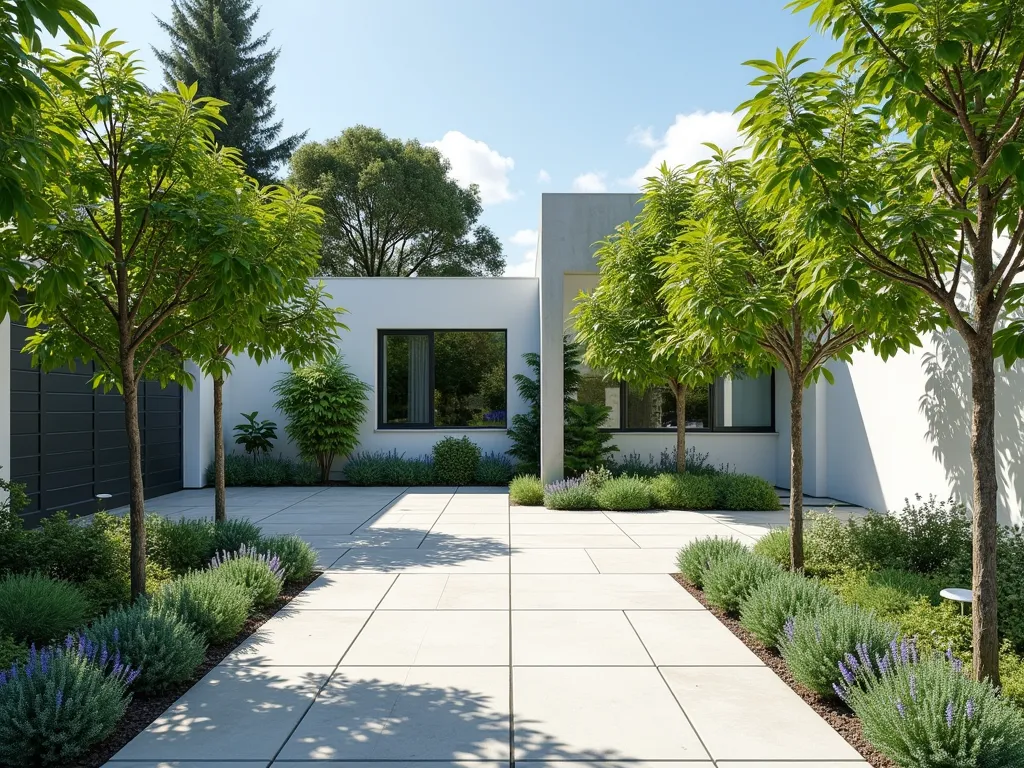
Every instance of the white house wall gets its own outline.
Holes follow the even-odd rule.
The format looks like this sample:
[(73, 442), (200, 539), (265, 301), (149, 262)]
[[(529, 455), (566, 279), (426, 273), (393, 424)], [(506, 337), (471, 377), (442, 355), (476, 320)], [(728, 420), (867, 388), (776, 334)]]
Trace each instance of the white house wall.
[[(379, 329), (431, 330), (444, 329), (507, 330), (508, 392), (508, 418), (526, 411), (526, 405), (519, 397), (511, 377), (517, 373), (530, 373), (522, 358), (524, 352), (538, 352), (539, 328), (537, 278), (325, 278), (326, 292), (332, 296), (331, 304), (347, 311), (341, 319), (350, 329), (341, 333), (340, 351), (355, 375), (371, 387), (368, 403), (369, 410), (359, 435), (359, 451), (398, 451), (412, 457), (430, 453), (434, 444), (445, 435), (467, 435), (485, 451), (506, 451), (512, 445), (504, 429), (377, 429), (377, 342)], [(225, 384), (224, 424), (227, 450), (234, 450), (232, 430), (242, 419), (239, 414), (258, 410), (260, 419), (273, 419), (281, 427), (274, 452), (293, 458), (297, 453), (284, 433), (285, 417), (274, 408), (273, 384), (288, 370), (287, 364), (277, 358), (258, 366), (249, 357), (234, 358), (234, 371)], [(186, 453), (209, 455), (205, 436), (198, 430), (188, 430), (193, 442), (186, 445)], [(185, 396), (190, 399), (200, 398), (208, 382)], [(343, 462), (334, 465), (334, 477), (339, 477)], [(194, 473), (188, 473), (189, 484), (198, 484)]]

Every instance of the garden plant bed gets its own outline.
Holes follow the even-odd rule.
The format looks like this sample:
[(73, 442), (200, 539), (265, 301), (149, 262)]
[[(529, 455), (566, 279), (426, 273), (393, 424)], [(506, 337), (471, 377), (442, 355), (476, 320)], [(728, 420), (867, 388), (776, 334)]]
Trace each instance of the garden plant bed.
[(149, 726), (185, 693), (249, 637), (321, 575), (322, 571), (314, 571), (308, 580), (287, 583), (272, 606), (264, 611), (250, 615), (241, 631), (232, 639), (224, 643), (208, 647), (204, 661), (191, 679), (162, 694), (143, 697), (133, 696), (124, 716), (118, 723), (114, 732), (72, 765), (82, 768), (96, 768), (102, 766), (135, 737)]
[(688, 583), (680, 573), (673, 573), (673, 578), (706, 608), (782, 680), (851, 745), (856, 749), (873, 768), (897, 768), (896, 764), (877, 751), (864, 737), (861, 722), (842, 704), (824, 698), (797, 684), (780, 655), (766, 647), (741, 625), (739, 620), (712, 606), (705, 600), (703, 591)]

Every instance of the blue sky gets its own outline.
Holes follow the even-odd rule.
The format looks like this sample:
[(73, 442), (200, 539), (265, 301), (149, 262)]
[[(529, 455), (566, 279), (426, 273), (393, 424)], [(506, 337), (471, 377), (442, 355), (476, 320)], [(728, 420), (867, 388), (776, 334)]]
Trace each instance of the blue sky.
[[(271, 43), (282, 50), (275, 75), (277, 111), (288, 133), (309, 129), (308, 139), (326, 139), (357, 123), (379, 127), (392, 136), (439, 144), (460, 181), (480, 183), (485, 205), (484, 220), (505, 243), (509, 274), (533, 274), (532, 260), (542, 191), (630, 191), (663, 160), (687, 164), (701, 157), (701, 141), (731, 144), (735, 136), (734, 107), (748, 96), (753, 71), (741, 65), (745, 59), (767, 57), (811, 34), (806, 15), (793, 16), (780, 0), (324, 0), (263, 0), (258, 32), (271, 31)], [(169, 17), (170, 0), (87, 0), (104, 29), (115, 27), (150, 69), (147, 81), (157, 86), (162, 78), (149, 47), (167, 42), (153, 16)], [(834, 48), (834, 42), (812, 36), (804, 51), (822, 61)]]

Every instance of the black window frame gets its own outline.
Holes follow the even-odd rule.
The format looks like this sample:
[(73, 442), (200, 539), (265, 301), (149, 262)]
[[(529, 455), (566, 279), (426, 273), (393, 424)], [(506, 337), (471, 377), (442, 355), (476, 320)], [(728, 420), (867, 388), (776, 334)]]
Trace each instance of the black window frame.
[[(776, 372), (773, 367), (770, 378), (771, 418), (771, 426), (757, 427), (727, 427), (715, 425), (715, 384), (708, 384), (708, 418), (709, 426), (702, 428), (685, 428), (686, 433), (700, 434), (705, 433), (773, 433), (777, 431), (776, 418)], [(676, 427), (644, 428), (630, 428), (625, 426), (628, 422), (628, 382), (619, 382), (620, 398), (619, 427), (602, 427), (605, 432), (639, 434), (648, 433), (653, 434), (672, 433), (676, 432)]]
[[(377, 430), (410, 430), (463, 431), (474, 430), (507, 431), (510, 419), (508, 411), (509, 389), (508, 328), (437, 328), (433, 329), (413, 328), (389, 328), (377, 330), (377, 390), (376, 395), (377, 411), (376, 416)], [(504, 411), (506, 416), (505, 427), (479, 426), (435, 426), (435, 409), (433, 405), (433, 394), (435, 390), (435, 363), (434, 338), (436, 333), (501, 333), (504, 339), (505, 355), (505, 394)], [(429, 386), (431, 395), (430, 419), (428, 424), (410, 423), (389, 424), (382, 421), (385, 410), (383, 383), (386, 375), (384, 368), (385, 359), (384, 348), (385, 338), (390, 335), (426, 336), (428, 340), (429, 372)]]

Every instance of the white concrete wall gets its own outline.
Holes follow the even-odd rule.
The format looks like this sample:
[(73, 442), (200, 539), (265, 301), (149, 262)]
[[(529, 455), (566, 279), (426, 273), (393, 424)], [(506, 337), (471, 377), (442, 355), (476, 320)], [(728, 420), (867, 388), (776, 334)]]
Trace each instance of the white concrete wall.
[[(726, 464), (734, 471), (760, 476), (773, 484), (788, 485), (788, 479), (782, 483), (778, 483), (776, 466), (779, 435), (772, 433), (688, 432), (686, 436), (687, 449), (693, 448), (699, 452), (708, 454), (708, 462), (715, 467)], [(657, 462), (664, 450), (672, 451), (675, 446), (675, 432), (656, 433), (617, 432), (612, 434), (612, 443), (619, 448), (616, 458), (633, 453), (639, 454), (644, 461), (652, 458)]]
[(206, 469), (213, 460), (214, 429), (213, 424), (213, 391), (212, 380), (201, 375), (197, 366), (190, 362), (185, 364), (194, 381), (192, 389), (185, 388), (183, 394), (183, 456), (183, 484), (185, 488), (199, 488), (205, 485)]
[[(507, 330), (508, 394), (508, 418), (526, 411), (526, 405), (519, 397), (511, 377), (517, 373), (531, 373), (521, 357), (527, 352), (538, 352), (539, 322), (537, 278), (333, 278), (324, 280), (332, 305), (348, 310), (341, 319), (350, 329), (341, 333), (340, 352), (354, 373), (371, 387), (368, 403), (369, 411), (360, 434), (359, 451), (397, 450), (411, 457), (429, 453), (435, 443), (445, 435), (467, 435), (485, 451), (506, 451), (511, 445), (505, 429), (391, 429), (377, 430), (377, 329), (480, 329)], [(275, 420), (279, 426), (279, 438), (274, 451), (291, 458), (297, 454), (284, 433), (285, 417), (274, 408), (273, 385), (289, 367), (278, 358), (258, 366), (246, 356), (234, 360), (234, 371), (225, 384), (224, 426), (227, 451), (234, 450), (233, 427), (242, 421), (241, 412), (259, 411), (259, 418)], [(199, 430), (190, 430), (192, 442), (185, 445), (186, 454), (207, 449), (203, 446), (209, 439)], [(335, 463), (333, 476), (339, 477), (344, 463)]]
[[(922, 347), (884, 362), (869, 353), (855, 354), (852, 365), (830, 365), (837, 383), (827, 394), (827, 426), (828, 485), (831, 495), (880, 510), (901, 508), (905, 499), (917, 493), (944, 497), (950, 494), (969, 503), (972, 495), (969, 438), (971, 417), (969, 364), (965, 347), (954, 332), (924, 338)], [(1000, 520), (1004, 523), (1024, 523), (1024, 476), (1022, 454), (1024, 435), (1024, 366), (1007, 371), (997, 361), (997, 451), (1000, 475)]]

